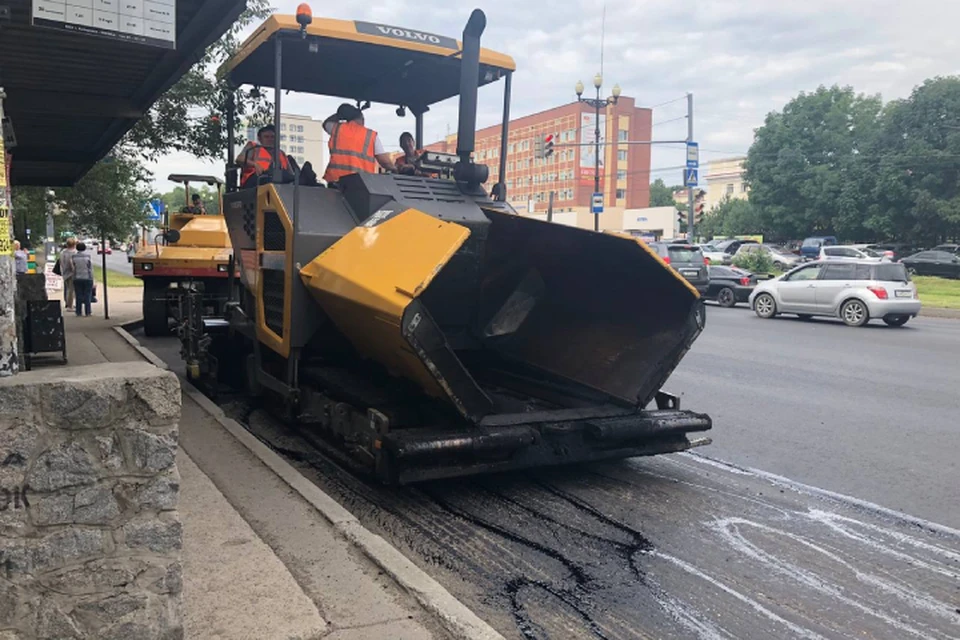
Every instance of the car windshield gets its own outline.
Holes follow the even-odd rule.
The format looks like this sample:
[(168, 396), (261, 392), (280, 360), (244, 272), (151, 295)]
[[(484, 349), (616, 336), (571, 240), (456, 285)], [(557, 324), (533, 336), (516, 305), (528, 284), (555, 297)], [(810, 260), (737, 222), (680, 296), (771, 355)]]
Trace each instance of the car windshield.
[(909, 282), (910, 278), (909, 273), (903, 264), (885, 263), (876, 266), (876, 278), (878, 281), (893, 282)]
[(698, 248), (687, 246), (670, 246), (668, 249), (670, 258), (672, 262), (703, 262), (702, 252)]
[(822, 244), (822, 240), (818, 238), (808, 238), (803, 241), (802, 246), (805, 247), (820, 247)]

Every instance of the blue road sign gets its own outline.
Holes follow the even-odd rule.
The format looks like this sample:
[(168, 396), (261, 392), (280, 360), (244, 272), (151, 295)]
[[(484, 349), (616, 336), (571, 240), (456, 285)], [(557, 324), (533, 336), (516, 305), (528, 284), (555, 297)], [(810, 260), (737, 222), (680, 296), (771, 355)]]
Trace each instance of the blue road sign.
[(602, 213), (604, 209), (603, 198), (603, 194), (594, 192), (592, 196), (591, 205), (591, 210), (593, 214), (598, 214)]
[(698, 168), (687, 168), (684, 172), (684, 186), (690, 187), (694, 187), (698, 186)]
[(699, 147), (697, 142), (687, 142), (687, 154), (686, 167), (695, 169), (699, 167)]
[(150, 201), (149, 206), (150, 210), (147, 216), (149, 220), (160, 220), (164, 209), (164, 205), (162, 201), (158, 199)]

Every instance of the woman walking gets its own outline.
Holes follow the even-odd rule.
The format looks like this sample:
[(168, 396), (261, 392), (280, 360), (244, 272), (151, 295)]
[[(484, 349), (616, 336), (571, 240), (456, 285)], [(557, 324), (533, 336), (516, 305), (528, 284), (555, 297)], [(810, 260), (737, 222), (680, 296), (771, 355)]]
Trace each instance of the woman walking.
[[(76, 317), (83, 315), (87, 317), (91, 316), (91, 301), (93, 285), (93, 270), (92, 259), (86, 251), (86, 244), (80, 241), (76, 246), (77, 253), (73, 255), (71, 260), (73, 268), (73, 279), (76, 301)], [(85, 314), (81, 313), (85, 307)]]

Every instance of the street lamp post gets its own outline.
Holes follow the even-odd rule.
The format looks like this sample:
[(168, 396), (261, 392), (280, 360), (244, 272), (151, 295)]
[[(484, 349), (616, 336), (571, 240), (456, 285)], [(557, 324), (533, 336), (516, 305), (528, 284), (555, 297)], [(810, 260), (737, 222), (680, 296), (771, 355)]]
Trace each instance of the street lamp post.
[[(584, 86), (582, 82), (578, 81), (575, 88), (578, 102), (594, 107), (595, 111), (595, 138), (594, 142), (595, 152), (595, 164), (594, 193), (600, 193), (600, 176), (599, 172), (600, 164), (600, 130), (599, 117), (601, 108), (605, 109), (609, 104), (616, 105), (622, 91), (618, 84), (613, 87), (612, 96), (605, 99), (599, 98), (603, 81), (602, 75), (599, 73), (593, 78), (597, 96), (596, 99), (582, 97)], [(594, 214), (594, 225), (595, 231), (599, 231), (599, 214)]]

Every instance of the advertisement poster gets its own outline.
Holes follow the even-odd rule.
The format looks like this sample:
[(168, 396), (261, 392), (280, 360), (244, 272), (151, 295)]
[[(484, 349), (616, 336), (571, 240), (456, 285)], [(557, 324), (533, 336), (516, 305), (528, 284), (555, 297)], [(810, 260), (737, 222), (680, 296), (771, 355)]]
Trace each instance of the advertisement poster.
[[(596, 161), (595, 152), (597, 121), (595, 113), (589, 113), (583, 112), (581, 116), (580, 126), (579, 169), (580, 185), (584, 187), (592, 187), (596, 170)], [(605, 148), (601, 146), (605, 143), (606, 115), (601, 113), (599, 122), (600, 136), (600, 177), (602, 182), (604, 172)]]

